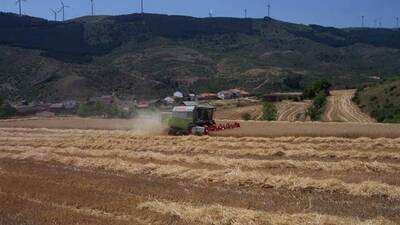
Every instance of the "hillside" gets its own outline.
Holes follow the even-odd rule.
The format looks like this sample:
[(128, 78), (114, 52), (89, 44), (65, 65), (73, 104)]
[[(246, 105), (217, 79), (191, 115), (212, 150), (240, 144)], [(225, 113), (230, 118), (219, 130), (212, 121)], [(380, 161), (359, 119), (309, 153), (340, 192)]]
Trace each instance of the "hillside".
[(55, 22), (29, 17), (19, 17), (13, 14), (0, 13), (0, 94), (12, 99), (45, 100), (57, 100), (69, 98), (84, 99), (94, 95), (116, 93), (122, 97), (153, 97), (168, 94), (177, 89), (194, 92), (215, 91), (225, 88), (240, 87), (256, 93), (297, 90), (313, 80), (325, 78), (333, 82), (336, 88), (353, 86), (374, 81), (373, 77), (379, 76), (386, 78), (400, 72), (400, 30), (382, 29), (338, 29), (313, 25), (309, 26), (293, 24), (270, 19), (200, 18), (147, 14), (142, 15), (136, 14), (117, 16), (85, 17), (63, 22)]
[(397, 77), (374, 85), (369, 85), (359, 89), (354, 100), (359, 104), (363, 111), (369, 113), (373, 117), (379, 122), (400, 123), (400, 78)]

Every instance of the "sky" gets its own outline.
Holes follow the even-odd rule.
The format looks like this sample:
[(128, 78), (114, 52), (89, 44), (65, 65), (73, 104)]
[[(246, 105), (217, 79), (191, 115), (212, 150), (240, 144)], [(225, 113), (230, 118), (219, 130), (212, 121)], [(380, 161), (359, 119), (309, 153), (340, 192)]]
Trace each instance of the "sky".
[[(396, 27), (396, 17), (400, 17), (400, 0), (270, 0), (272, 18), (285, 21), (304, 24), (316, 24), (325, 26), (346, 27), (359, 27), (362, 23), (362, 16), (365, 16), (365, 26), (372, 27), (379, 25), (379, 22), (374, 22), (377, 20), (381, 21), (382, 27)], [(174, 15), (185, 15), (197, 17), (208, 17), (210, 9), (216, 17), (244, 17), (244, 9), (247, 9), (249, 17), (256, 18), (261, 18), (267, 15), (267, 4), (268, 0), (144, 0), (145, 12), (150, 13), (158, 13)], [(140, 12), (140, 0), (95, 0), (95, 12), (99, 15), (115, 15), (135, 13)], [(50, 8), (58, 9), (61, 6), (59, 0), (26, 0), (23, 4), (23, 13), (32, 16), (53, 19), (54, 17), (50, 12)], [(71, 7), (66, 10), (66, 18), (69, 19), (90, 14), (90, 0), (64, 0), (65, 4)], [(0, 11), (11, 12), (18, 13), (18, 7), (15, 3), (16, 0), (0, 0)]]

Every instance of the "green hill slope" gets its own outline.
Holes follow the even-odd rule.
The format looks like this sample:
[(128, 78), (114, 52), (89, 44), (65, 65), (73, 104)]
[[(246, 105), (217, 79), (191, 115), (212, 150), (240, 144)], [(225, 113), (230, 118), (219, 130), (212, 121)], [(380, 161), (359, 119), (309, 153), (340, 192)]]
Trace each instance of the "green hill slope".
[(396, 123), (400, 123), (400, 78), (398, 77), (379, 83), (380, 84), (369, 85), (359, 89), (354, 100), (357, 102), (363, 111), (369, 113), (373, 117), (379, 122)]
[(19, 17), (13, 14), (0, 14), (0, 85), (0, 94), (12, 98), (57, 100), (68, 98), (84, 99), (90, 96), (114, 92), (121, 96), (140, 96), (151, 97), (164, 95), (178, 89), (191, 92), (216, 91), (225, 88), (240, 87), (254, 92), (281, 91), (297, 90), (314, 80), (324, 78), (331, 81), (337, 87), (355, 86), (365, 82), (371, 82), (371, 77), (379, 75), (385, 78), (400, 72), (400, 31), (388, 29), (342, 29), (292, 24), (270, 19), (201, 18), (148, 14), (142, 15), (136, 14), (116, 16), (84, 17), (64, 22), (53, 22), (31, 17)]

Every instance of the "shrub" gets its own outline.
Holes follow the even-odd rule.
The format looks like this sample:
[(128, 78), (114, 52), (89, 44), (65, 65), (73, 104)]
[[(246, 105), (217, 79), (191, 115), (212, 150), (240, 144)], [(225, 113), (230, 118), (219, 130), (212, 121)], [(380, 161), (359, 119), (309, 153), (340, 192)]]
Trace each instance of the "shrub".
[(249, 113), (243, 113), (241, 117), (242, 117), (243, 120), (247, 121), (252, 119), (251, 114)]
[(90, 107), (86, 104), (80, 104), (78, 109), (77, 114), (82, 117), (87, 117), (91, 116), (91, 112)]
[(12, 117), (16, 115), (16, 109), (6, 102), (1, 96), (0, 98), (0, 118), (7, 118)]
[(318, 95), (314, 98), (312, 106), (309, 107), (307, 111), (307, 115), (310, 116), (311, 120), (314, 121), (320, 120), (322, 115), (323, 114), (325, 110), (325, 106), (327, 101), (327, 97), (326, 93), (322, 91), (323, 92), (319, 92)]
[(277, 119), (277, 109), (275, 105), (269, 102), (265, 102), (263, 105), (263, 113), (262, 120), (273, 121)]

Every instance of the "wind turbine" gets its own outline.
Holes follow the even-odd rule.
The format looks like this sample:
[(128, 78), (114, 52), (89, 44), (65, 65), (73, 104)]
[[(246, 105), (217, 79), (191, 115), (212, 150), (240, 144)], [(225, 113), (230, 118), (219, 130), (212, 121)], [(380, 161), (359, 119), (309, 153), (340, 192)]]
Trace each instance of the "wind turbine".
[(94, 0), (89, 0), (91, 4), (91, 15), (94, 16)]
[(399, 25), (399, 17), (396, 17), (396, 27), (399, 28), (400, 28)]
[(144, 14), (144, 0), (141, 0), (141, 14)]
[(244, 9), (244, 18), (247, 18), (247, 9)]
[(58, 13), (56, 10), (52, 9), (50, 9), (51, 13), (55, 14), (54, 15), (54, 21), (57, 21), (57, 17)]
[(63, 1), (60, 0), (61, 5), (62, 5), (59, 11), (57, 12), (62, 12), (62, 21), (65, 21), (65, 8), (69, 8), (69, 6), (65, 5)]
[(16, 0), (15, 4), (18, 4), (19, 8), (19, 16), (22, 16), (22, 2), (24, 1), (25, 3), (26, 0)]
[(362, 25), (363, 29), (364, 27), (365, 22), (364, 24), (365, 21), (365, 16), (362, 16)]
[(267, 10), (268, 10), (267, 13), (268, 18), (270, 18), (270, 14), (271, 6), (270, 1), (268, 1)]

